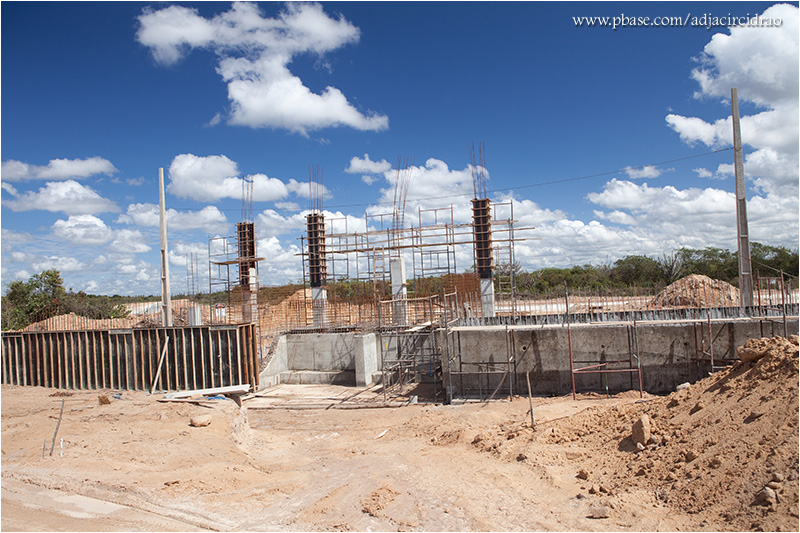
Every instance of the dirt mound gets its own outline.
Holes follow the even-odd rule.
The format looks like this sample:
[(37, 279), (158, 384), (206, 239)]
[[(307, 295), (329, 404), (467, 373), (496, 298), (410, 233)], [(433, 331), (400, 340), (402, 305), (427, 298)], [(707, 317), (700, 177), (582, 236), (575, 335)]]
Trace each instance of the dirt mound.
[(21, 331), (60, 331), (83, 330), (124, 329), (132, 327), (136, 319), (126, 318), (104, 319), (93, 319), (73, 313), (69, 313), (52, 317), (45, 320), (28, 325)]
[[(682, 512), (701, 515), (707, 522), (728, 524), (732, 530), (798, 530), (798, 351), (796, 336), (791, 341), (778, 337), (751, 343), (751, 349), (762, 354), (757, 360), (740, 362), (687, 388), (667, 396), (609, 408), (597, 407), (537, 429), (533, 437), (537, 444), (570, 445), (575, 447), (575, 457), (585, 456), (584, 471), (575, 474), (586, 481), (584, 487), (590, 494), (602, 495), (612, 501), (639, 490), (654, 493), (660, 503), (676, 507)], [(649, 419), (651, 436), (643, 449), (633, 441), (633, 425), (645, 416)], [(526, 451), (524, 445), (503, 444), (503, 453), (511, 457)], [(605, 453), (593, 453), (600, 448)]]
[(747, 340), (744, 345), (737, 349), (738, 356), (743, 361), (755, 361), (764, 357), (769, 356), (773, 358), (780, 358), (784, 353), (789, 354), (797, 351), (797, 336), (793, 336), (791, 339), (787, 339), (779, 337)]
[(738, 289), (727, 282), (716, 280), (704, 275), (692, 274), (677, 281), (667, 287), (656, 296), (650, 303), (650, 307), (723, 307), (738, 306), (740, 302), (740, 293)]

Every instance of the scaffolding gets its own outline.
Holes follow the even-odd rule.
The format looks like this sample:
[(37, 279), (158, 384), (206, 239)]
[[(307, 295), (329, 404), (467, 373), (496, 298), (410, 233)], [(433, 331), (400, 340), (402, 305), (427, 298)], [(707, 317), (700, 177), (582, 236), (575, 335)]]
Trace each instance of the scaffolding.
[(564, 292), (566, 305), (565, 316), (567, 331), (573, 401), (577, 398), (575, 379), (577, 375), (596, 374), (602, 374), (607, 396), (608, 394), (608, 374), (628, 374), (631, 380), (630, 385), (631, 390), (637, 388), (634, 380), (638, 381), (638, 389), (641, 397), (643, 397), (643, 388), (641, 364), (639, 352), (637, 324), (635, 320), (618, 328), (621, 330), (624, 326), (627, 336), (627, 354), (616, 359), (609, 359), (605, 357), (598, 359), (576, 361), (573, 349), (569, 303), (569, 294), (566, 284)]

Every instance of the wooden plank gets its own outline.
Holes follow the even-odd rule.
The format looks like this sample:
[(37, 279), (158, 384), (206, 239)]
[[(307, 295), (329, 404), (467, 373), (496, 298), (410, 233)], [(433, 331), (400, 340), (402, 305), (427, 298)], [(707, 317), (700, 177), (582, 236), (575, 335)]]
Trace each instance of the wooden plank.
[(235, 383), (233, 380), (233, 363), (232, 354), (234, 351), (238, 352), (238, 343), (234, 345), (232, 337), (236, 335), (238, 341), (238, 328), (235, 330), (229, 330), (226, 332), (227, 342), (227, 348), (224, 355), (227, 361), (227, 381), (229, 385), (233, 385)]
[(207, 351), (207, 346), (211, 342), (204, 342), (206, 339), (206, 335), (210, 328), (204, 328), (200, 338), (201, 348), (199, 358), (200, 362), (201, 378), (201, 387), (207, 387), (206, 374), (206, 364), (205, 355)]
[(187, 398), (196, 395), (214, 395), (219, 394), (223, 395), (230, 394), (246, 394), (251, 388), (249, 384), (242, 385), (239, 385), (216, 387), (186, 391), (173, 392), (165, 394), (166, 399)]
[(242, 359), (242, 338), (245, 336), (242, 328), (236, 328), (236, 340), (235, 351), (237, 375), (236, 383), (250, 382), (242, 378), (247, 375), (247, 371), (246, 358), (244, 366)]
[(137, 351), (136, 332), (132, 330), (130, 336), (131, 334), (131, 361), (132, 383), (132, 390), (140, 390), (138, 384), (138, 377), (140, 373), (137, 358)]
[(70, 360), (72, 384), (72, 389), (80, 389), (79, 383), (80, 381), (80, 371), (81, 367), (80, 362), (79, 351), (76, 351), (76, 345), (75, 338), (78, 333), (71, 331), (69, 332)]
[(105, 342), (101, 331), (98, 344), (100, 352), (97, 358), (100, 362), (99, 373), (100, 381), (98, 384), (98, 388), (106, 388), (106, 379)]
[(251, 328), (250, 349), (251, 355), (251, 366), (253, 379), (250, 383), (256, 390), (260, 384), (259, 365), (259, 350), (260, 340), (258, 337), (258, 329), (254, 324)]
[(191, 373), (191, 384), (187, 380), (187, 387), (197, 388), (196, 377), (196, 349), (195, 351), (196, 344), (196, 340), (202, 336), (202, 328), (193, 328), (191, 331), (191, 344), (190, 351)]
[(215, 379), (215, 366), (214, 364), (216, 359), (215, 354), (219, 350), (218, 339), (218, 332), (213, 330), (209, 330), (209, 341), (208, 358), (209, 364), (208, 366), (209, 376), (207, 388), (212, 388), (217, 386)]
[(57, 361), (54, 353), (52, 341), (52, 335), (42, 335), (42, 341), (44, 345), (47, 356), (50, 380), (47, 386), (53, 388), (57, 388), (56, 375), (56, 371)]
[(63, 353), (63, 345), (61, 341), (59, 333), (55, 333), (50, 336), (53, 338), (54, 342), (55, 353), (58, 361), (58, 388), (66, 388), (66, 364)]
[(194, 328), (190, 328), (186, 329), (182, 329), (181, 332), (181, 354), (183, 375), (182, 388), (190, 388), (188, 377), (187, 356), (187, 335), (190, 341), (191, 340), (192, 332)]
[(99, 332), (93, 331), (90, 333), (91, 343), (91, 347), (88, 353), (90, 358), (91, 371), (90, 375), (91, 379), (91, 388), (95, 390), (99, 388), (98, 371), (99, 364), (98, 359), (98, 342)]
[(170, 337), (166, 337), (159, 361), (158, 368), (156, 375), (154, 379), (150, 390), (150, 394), (153, 394), (156, 387), (159, 381), (161, 372), (162, 365), (168, 348)]

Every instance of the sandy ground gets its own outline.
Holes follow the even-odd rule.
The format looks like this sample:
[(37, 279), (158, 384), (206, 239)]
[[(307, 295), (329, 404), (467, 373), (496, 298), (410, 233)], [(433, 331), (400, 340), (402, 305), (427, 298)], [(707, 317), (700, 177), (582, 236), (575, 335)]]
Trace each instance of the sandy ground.
[[(226, 398), (199, 403), (158, 401), (163, 395), (106, 391), (59, 391), (44, 388), (2, 387), (2, 530), (105, 531), (109, 530), (416, 531), (483, 531), (536, 530), (575, 531), (798, 530), (798, 485), (797, 346), (792, 349), (726, 370), (665, 398), (626, 393), (609, 399), (595, 396), (534, 398), (535, 428), (531, 428), (528, 398), (448, 406), (423, 403), (382, 407), (380, 391), (328, 386), (279, 386), (244, 401), (242, 409)], [(631, 426), (648, 414), (653, 438), (642, 451), (631, 441)], [(192, 427), (189, 420), (202, 414), (212, 417), (208, 427)], [(52, 456), (50, 450), (63, 399), (64, 411)], [(774, 488), (769, 499), (758, 495), (767, 484)]]

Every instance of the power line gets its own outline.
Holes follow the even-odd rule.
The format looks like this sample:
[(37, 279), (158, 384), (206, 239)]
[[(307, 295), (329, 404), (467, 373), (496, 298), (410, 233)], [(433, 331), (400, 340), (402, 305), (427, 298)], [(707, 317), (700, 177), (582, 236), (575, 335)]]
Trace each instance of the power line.
[[(712, 151), (659, 162), (645, 164), (638, 166), (630, 166), (616, 170), (575, 177), (504, 188), (492, 189), (486, 192), (492, 193), (512, 191), (566, 183), (619, 174), (632, 170), (641, 170), (653, 166), (659, 166), (702, 157), (733, 150), (733, 146)], [(328, 209), (386, 205), (393, 205), (392, 201), (385, 202), (374, 202), (332, 205), (327, 206)], [(431, 197), (425, 197), (424, 200), (433, 200), (462, 197), (469, 197), (470, 193), (461, 193)], [(234, 209), (223, 209), (217, 208), (222, 211), (230, 211)]]

